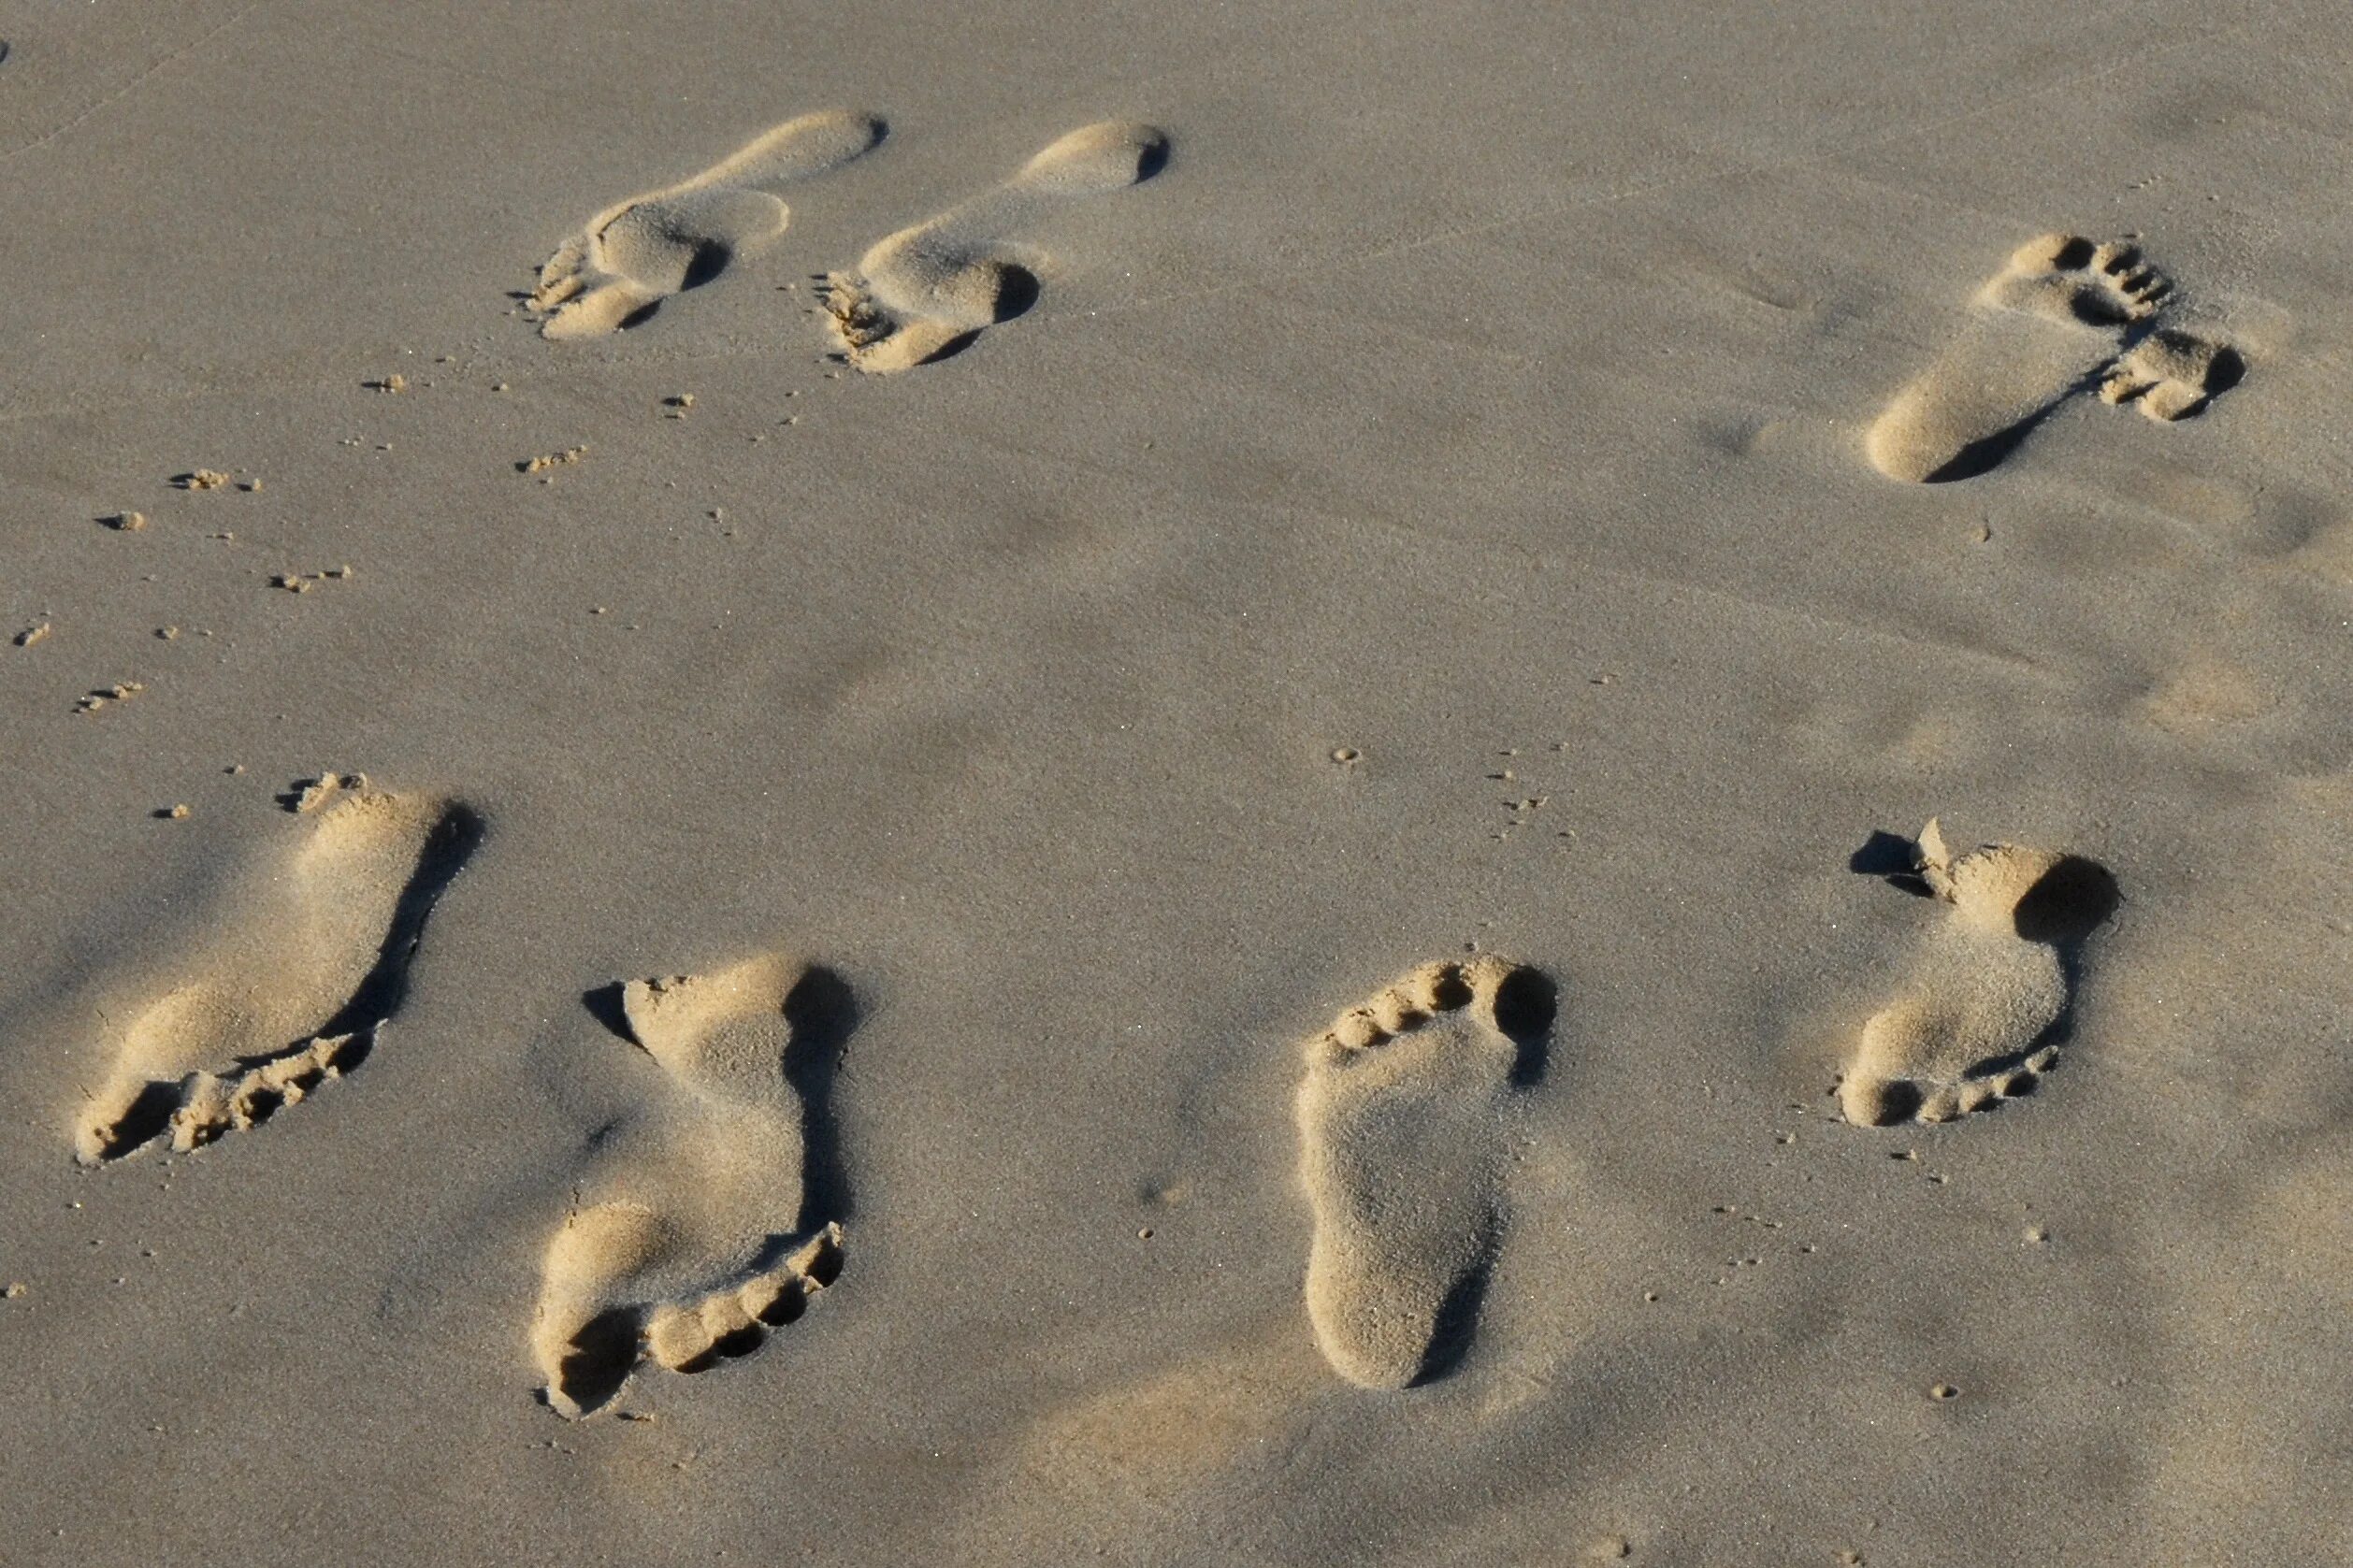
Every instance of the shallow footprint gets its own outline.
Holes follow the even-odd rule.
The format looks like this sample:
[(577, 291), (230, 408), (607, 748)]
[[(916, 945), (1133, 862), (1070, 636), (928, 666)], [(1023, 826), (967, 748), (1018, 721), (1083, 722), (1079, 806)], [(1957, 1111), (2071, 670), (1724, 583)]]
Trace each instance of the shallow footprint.
[(181, 1153), (256, 1124), (365, 1059), (405, 991), (407, 970), (432, 905), (479, 840), (482, 823), (468, 808), (436, 797), (388, 792), (337, 784), (304, 793), (302, 809), (316, 818), (292, 853), (264, 857), (209, 924), (220, 934), (204, 949), (170, 961), (167, 977), (146, 988), (114, 1036), (114, 1062), (106, 1082), (87, 1099), (76, 1128), (76, 1157), (90, 1165), (116, 1159), (165, 1136)]
[(1974, 476), (1992, 468), (2057, 403), (2097, 382), (2164, 302), (2171, 285), (2131, 248), (2054, 233), (2027, 243), (1980, 293), (1978, 315), (1956, 342), (1929, 369), (1898, 393), (1868, 432), (1865, 448), (1875, 468), (1891, 478), (1913, 482), (1938, 482)]
[(1038, 296), (1037, 254), (1009, 240), (1055, 201), (1104, 194), (1148, 180), (1165, 165), (1169, 145), (1165, 132), (1137, 122), (1104, 122), (1070, 133), (1040, 151), (1003, 184), (945, 213), (880, 240), (864, 254), (855, 274), (834, 273), (826, 281), (823, 299), (848, 361), (868, 373), (894, 373), (959, 350), (982, 329), (1023, 313)]
[(2244, 360), (2233, 349), (2187, 332), (2167, 329), (2154, 332), (2120, 358), (2103, 379), (2100, 390), (2102, 400), (2112, 404), (2129, 403), (2152, 420), (2170, 423), (2200, 413), (2215, 395), (2237, 383), (2244, 374)]
[(1525, 1076), (1552, 1020), (1552, 987), (1537, 972), (1492, 957), (1420, 966), (1306, 1044), (1306, 1069), (1296, 1100), (1303, 1177), (1316, 1225), (1305, 1280), (1306, 1306), (1317, 1342), (1335, 1371), (1364, 1388), (1398, 1388), (1414, 1382), (1467, 1326), (1499, 1232), (1507, 1120), (1515, 1083)]
[(767, 188), (830, 171), (872, 150), (887, 134), (883, 121), (869, 114), (834, 110), (802, 116), (772, 128), (707, 170), (677, 185), (628, 199), (598, 213), (544, 263), (528, 307), (541, 317), (541, 336), (559, 340), (602, 336), (634, 322), (670, 296), (715, 278), (737, 256), (773, 239), (787, 226), (788, 208)]
[(2058, 1054), (2047, 1039), (2069, 1008), (2072, 952), (2116, 907), (2119, 893), (2110, 872), (2082, 857), (1998, 843), (1954, 856), (1933, 819), (1919, 838), (1914, 867), (1930, 892), (1952, 909), (1914, 957), (1898, 996), (1868, 1019), (1838, 1091), (1848, 1122), (1879, 1127), (1910, 1120), (1943, 1121), (2031, 1091)]
[(843, 1230), (831, 1222), (804, 1232), (804, 1106), (787, 1072), (789, 1054), (837, 1049), (851, 1024), (848, 991), (831, 972), (765, 956), (705, 975), (632, 982), (621, 988), (621, 1009), (630, 1035), (665, 1071), (667, 1092), (601, 1137), (567, 1216), (545, 1250), (541, 1292), (529, 1336), (550, 1405), (565, 1417), (585, 1416), (611, 1402), (642, 1358), (690, 1374), (758, 1347), (770, 1328), (791, 1322), (840, 1272)]

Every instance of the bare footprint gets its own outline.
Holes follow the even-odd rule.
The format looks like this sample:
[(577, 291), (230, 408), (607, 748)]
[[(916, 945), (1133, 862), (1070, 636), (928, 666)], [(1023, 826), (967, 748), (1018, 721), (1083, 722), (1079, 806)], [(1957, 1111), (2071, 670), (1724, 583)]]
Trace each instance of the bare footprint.
[(590, 1414), (614, 1399), (642, 1358), (689, 1374), (758, 1348), (770, 1328), (791, 1322), (840, 1272), (843, 1232), (838, 1223), (805, 1231), (803, 1100), (787, 1074), (790, 1056), (836, 1050), (849, 1029), (852, 1002), (837, 976), (772, 956), (700, 976), (632, 982), (621, 988), (621, 1010), (631, 1036), (666, 1072), (667, 1092), (601, 1137), (569, 1215), (547, 1246), (540, 1301), (529, 1336), (550, 1405), (567, 1417)]
[(1296, 1100), (1303, 1176), (1316, 1226), (1306, 1275), (1306, 1301), (1317, 1342), (1335, 1371), (1366, 1388), (1401, 1388), (1424, 1375), (1467, 1330), (1499, 1231), (1507, 1120), (1514, 1085), (1531, 1071), (1553, 1016), (1552, 986), (1535, 971), (1491, 957), (1420, 966), (1306, 1044), (1306, 1069)]
[(1952, 349), (1894, 397), (1866, 436), (1867, 453), (1881, 473), (1909, 482), (1940, 482), (1975, 476), (1996, 466), (2039, 421), (2068, 397), (2099, 384), (2111, 402), (2135, 397), (2153, 418), (2175, 419), (2196, 410), (2237, 366), (2231, 352), (2179, 333), (2146, 336), (2172, 286), (2129, 246), (2053, 233), (2023, 245), (1978, 296), (1978, 314)]
[(2236, 384), (2244, 373), (2244, 361), (2233, 349), (2185, 332), (2158, 329), (2117, 360), (2100, 383), (2100, 397), (2110, 404), (2129, 403), (2154, 421), (2173, 422), (2201, 412), (2214, 395)]
[(76, 1129), (76, 1156), (89, 1165), (113, 1160), (166, 1135), (174, 1150), (190, 1151), (228, 1132), (251, 1128), (364, 1060), (405, 991), (407, 969), (432, 905), (476, 843), (482, 824), (467, 808), (432, 797), (360, 788), (304, 797), (315, 803), (315, 818), (298, 846), (254, 866), (209, 924), (219, 935), (160, 967), (113, 1037), (113, 1068), (84, 1106)]
[(894, 373), (960, 349), (979, 331), (1028, 310), (1039, 293), (1037, 253), (1009, 239), (1055, 201), (1105, 194), (1148, 180), (1164, 166), (1170, 143), (1163, 131), (1133, 122), (1104, 122), (1072, 132), (1041, 151), (1003, 184), (944, 213), (879, 241), (865, 253), (856, 274), (832, 273), (825, 283), (824, 301), (849, 363), (869, 373)]
[(528, 307), (541, 317), (542, 336), (559, 340), (602, 336), (640, 320), (670, 296), (715, 279), (734, 258), (772, 240), (786, 229), (790, 210), (767, 188), (829, 172), (872, 150), (886, 135), (886, 124), (874, 115), (836, 110), (802, 116), (770, 129), (721, 162), (679, 184), (628, 199), (597, 214), (544, 263)]
[(1933, 819), (1919, 836), (1915, 864), (1918, 878), (1952, 910), (1915, 956), (1898, 996), (1869, 1018), (1838, 1090), (1847, 1121), (1875, 1127), (1911, 1120), (1943, 1121), (2031, 1091), (2058, 1055), (2049, 1038), (2069, 1008), (2073, 950), (2115, 910), (2119, 896), (2114, 878), (2102, 867), (2080, 857), (1998, 843), (1954, 856)]

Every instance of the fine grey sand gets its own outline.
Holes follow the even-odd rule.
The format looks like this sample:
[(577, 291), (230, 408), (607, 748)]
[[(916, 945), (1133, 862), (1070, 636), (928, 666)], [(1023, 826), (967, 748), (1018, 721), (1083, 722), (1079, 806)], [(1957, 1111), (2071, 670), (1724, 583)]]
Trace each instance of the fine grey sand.
[[(35, 1565), (610, 1562), (1819, 1565), (2009, 1568), (2337, 1562), (2353, 1516), (2352, 468), (2337, 409), (2353, 342), (2353, 14), (2341, 6), (1802, 0), (1566, 8), (704, 4), (0, 4), (0, 683), (7, 919), (0, 920), (0, 1561)], [(1363, 1009), (1385, 1038), (1307, 1050)]]

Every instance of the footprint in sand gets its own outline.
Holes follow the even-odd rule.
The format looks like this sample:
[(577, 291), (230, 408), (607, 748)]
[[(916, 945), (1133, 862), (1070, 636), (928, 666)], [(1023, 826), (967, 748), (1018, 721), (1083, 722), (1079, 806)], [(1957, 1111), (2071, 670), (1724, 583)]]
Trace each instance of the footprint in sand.
[(831, 972), (767, 956), (700, 976), (631, 982), (620, 988), (620, 1009), (630, 1037), (665, 1071), (665, 1088), (638, 1114), (601, 1135), (563, 1224), (548, 1244), (531, 1341), (549, 1404), (565, 1417), (585, 1416), (609, 1403), (644, 1357), (672, 1371), (693, 1373), (758, 1347), (770, 1328), (791, 1322), (839, 1273), (844, 1232), (837, 1222), (804, 1230), (804, 1111), (793, 1078), (816, 1057), (836, 1056), (853, 1023), (854, 1004), (845, 985)]
[(2023, 245), (1979, 294), (1977, 314), (1961, 337), (1928, 370), (1899, 392), (1867, 433), (1866, 449), (1872, 464), (1886, 476), (1910, 482), (1940, 482), (1973, 477), (1993, 468), (2064, 399), (2096, 387), (2109, 402), (2133, 401), (2151, 418), (2171, 421), (2198, 412), (2212, 395), (2235, 382), (2244, 367), (2234, 351), (2179, 331), (2152, 331), (2172, 285), (2131, 247), (2053, 233)]
[(962, 349), (979, 331), (1024, 313), (1038, 296), (1041, 254), (1010, 239), (1056, 201), (1109, 193), (1148, 180), (1166, 164), (1170, 140), (1157, 128), (1134, 122), (1104, 122), (1069, 133), (1038, 153), (1003, 184), (938, 216), (888, 237), (866, 252), (856, 274), (830, 274), (822, 296), (849, 363), (869, 373), (893, 373)]
[(216, 937), (127, 983), (134, 997), (114, 1037), (112, 1072), (84, 1106), (76, 1129), (76, 1156), (87, 1165), (114, 1160), (163, 1137), (182, 1153), (258, 1123), (364, 1060), (405, 994), (407, 971), (430, 908), (480, 839), (481, 820), (461, 805), (430, 796), (383, 792), (361, 786), (306, 792), (304, 812), (316, 816), (299, 845), (255, 864), (207, 925)]
[(1914, 958), (1898, 996), (1869, 1018), (1839, 1086), (1840, 1104), (1848, 1122), (1879, 1127), (1910, 1120), (1944, 1121), (2033, 1090), (2058, 1054), (2050, 1038), (2069, 1009), (2075, 956), (2081, 944), (2115, 910), (2120, 894), (2107, 870), (2081, 857), (1999, 843), (1954, 856), (1933, 819), (1918, 840), (1914, 864), (1919, 882), (1952, 908)]
[(1305, 1286), (1308, 1316), (1322, 1354), (1340, 1374), (1367, 1388), (1401, 1388), (1428, 1374), (1465, 1339), (1502, 1223), (1501, 1179), (1514, 1087), (1532, 1075), (1554, 1014), (1552, 986), (1538, 972), (1493, 957), (1422, 965), (1306, 1043), (1306, 1069), (1296, 1100), (1304, 1179), (1315, 1225)]
[(873, 115), (836, 110), (798, 117), (762, 134), (723, 161), (682, 183), (628, 199), (599, 213), (556, 250), (541, 268), (528, 308), (541, 316), (542, 336), (559, 340), (602, 336), (634, 324), (671, 295), (710, 281), (737, 257), (772, 240), (786, 229), (790, 209), (767, 188), (827, 173), (867, 152), (883, 139), (887, 126)]

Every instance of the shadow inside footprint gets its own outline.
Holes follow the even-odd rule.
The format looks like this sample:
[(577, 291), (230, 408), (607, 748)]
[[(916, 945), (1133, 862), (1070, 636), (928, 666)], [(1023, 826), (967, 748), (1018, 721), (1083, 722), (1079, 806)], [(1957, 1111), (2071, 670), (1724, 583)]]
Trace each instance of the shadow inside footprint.
[(414, 871), (399, 896), (377, 961), (340, 1010), (316, 1032), (322, 1036), (354, 1034), (360, 1052), (349, 1059), (354, 1064), (367, 1053), (366, 1038), (376, 1024), (392, 1016), (407, 999), (411, 962), (420, 942), (425, 923), (438, 900), (478, 847), (486, 828), (480, 814), (461, 804), (452, 804), (430, 831)]
[(149, 1083), (116, 1121), (105, 1132), (97, 1150), (100, 1159), (114, 1159), (165, 1135), (182, 1098), (179, 1080), (160, 1080)]
[(791, 1041), (784, 1065), (785, 1076), (804, 1104), (804, 1214), (844, 1224), (852, 1216), (853, 1196), (835, 1121), (830, 1112), (832, 1085), (849, 1039), (859, 1023), (855, 991), (837, 971), (813, 965), (788, 993), (783, 1005)]
[(618, 1394), (639, 1357), (640, 1314), (633, 1308), (616, 1307), (598, 1315), (580, 1329), (566, 1350), (556, 1381), (556, 1390), (583, 1411), (599, 1408)]
[(2237, 386), (2244, 380), (2247, 370), (2246, 361), (2236, 350), (2226, 345), (2218, 349), (2208, 371), (2203, 389), (2210, 396), (2216, 396)]
[(1406, 1387), (1417, 1388), (1440, 1380), (1457, 1370), (1468, 1354), (1480, 1318), (1484, 1295), (1493, 1269), (1493, 1257), (1482, 1257), (1458, 1280), (1445, 1297), (1436, 1313), (1428, 1349), (1421, 1367)]
[(1999, 466), (2022, 446), (2029, 437), (2076, 389), (2071, 387), (2068, 392), (2006, 428), (1963, 446), (1951, 459), (1924, 477), (1921, 482), (1926, 484), (1942, 484), (1979, 477)]
[(2078, 856), (2066, 856), (2051, 867), (2018, 901), (2014, 916), (2018, 935), (2025, 940), (2064, 948), (2079, 944), (2113, 915), (2121, 904), (2121, 892), (2114, 875), (2098, 863)]
[(1515, 969), (1497, 987), (1494, 1002), (1494, 1017), (1498, 1028), (1511, 1042), (1517, 1053), (1508, 1081), (1515, 1087), (1525, 1087), (1540, 1080), (1550, 1059), (1552, 1029), (1558, 1012), (1558, 985), (1548, 976), (1529, 966)]

